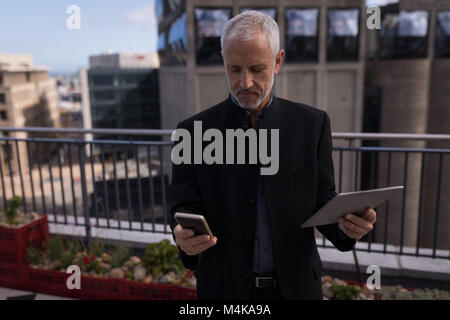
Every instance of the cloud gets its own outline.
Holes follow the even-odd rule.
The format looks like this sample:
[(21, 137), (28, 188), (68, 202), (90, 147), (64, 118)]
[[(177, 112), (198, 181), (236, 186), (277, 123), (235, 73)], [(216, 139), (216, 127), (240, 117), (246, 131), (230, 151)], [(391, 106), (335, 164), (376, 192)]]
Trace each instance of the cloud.
[(143, 8), (137, 8), (126, 12), (122, 14), (122, 19), (128, 23), (134, 24), (144, 28), (153, 27), (157, 24), (156, 19), (155, 13), (153, 4)]

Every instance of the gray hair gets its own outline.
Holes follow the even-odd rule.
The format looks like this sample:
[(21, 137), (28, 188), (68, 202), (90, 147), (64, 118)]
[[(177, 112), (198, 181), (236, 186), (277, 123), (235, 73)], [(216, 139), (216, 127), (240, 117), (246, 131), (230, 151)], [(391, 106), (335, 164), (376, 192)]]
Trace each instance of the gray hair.
[(280, 50), (280, 41), (279, 28), (276, 22), (268, 15), (254, 10), (250, 10), (242, 13), (229, 20), (222, 31), (221, 40), (221, 47), (223, 51), (225, 38), (232, 39), (236, 38), (240, 40), (247, 41), (253, 39), (258, 32), (264, 32), (268, 38), (270, 47), (275, 58)]

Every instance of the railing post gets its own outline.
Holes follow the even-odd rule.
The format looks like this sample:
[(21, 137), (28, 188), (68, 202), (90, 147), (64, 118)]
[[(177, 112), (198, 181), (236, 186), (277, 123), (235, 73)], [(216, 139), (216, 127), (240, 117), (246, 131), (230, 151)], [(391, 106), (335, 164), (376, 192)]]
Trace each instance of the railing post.
[(85, 151), (84, 147), (85, 143), (78, 143), (78, 151), (80, 171), (82, 188), (82, 197), (84, 217), (85, 221), (86, 241), (86, 245), (89, 246), (91, 242), (91, 231), (90, 218), (88, 206), (87, 185), (85, 169)]

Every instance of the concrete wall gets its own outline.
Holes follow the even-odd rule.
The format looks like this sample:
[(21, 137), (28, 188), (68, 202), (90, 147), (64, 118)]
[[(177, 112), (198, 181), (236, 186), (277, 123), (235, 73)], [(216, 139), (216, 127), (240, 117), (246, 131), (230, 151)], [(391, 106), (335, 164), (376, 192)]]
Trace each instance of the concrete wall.
[[(448, 231), (450, 223), (450, 199), (448, 196), (450, 193), (450, 180), (446, 177), (450, 177), (450, 154), (443, 156), (441, 172), (439, 172), (440, 160), (438, 156), (434, 154), (429, 154), (425, 160), (423, 211), (422, 229), (420, 242), (423, 247), (433, 247), (435, 243), (438, 248), (447, 249), (450, 247), (450, 234)], [(450, 78), (450, 63), (449, 59), (441, 59), (432, 61), (428, 117), (428, 133), (445, 134), (450, 134), (450, 92), (449, 88)], [(426, 144), (426, 148), (435, 148), (450, 149), (450, 142), (430, 142)], [(427, 230), (435, 230), (435, 227), (437, 232), (424, 232)], [(439, 196), (439, 206), (437, 209), (437, 202)], [(440, 185), (440, 193), (438, 194), (439, 183)], [(440, 182), (438, 177), (439, 173), (441, 177)]]
[[(416, 59), (414, 60), (390, 60), (374, 62), (369, 66), (368, 77), (371, 84), (382, 87), (381, 127), (380, 131), (384, 133), (426, 133), (430, 67), (430, 61), (426, 59)], [(418, 211), (420, 188), (420, 170), (422, 162), (419, 153), (413, 153), (408, 156), (407, 179), (405, 189), (406, 198), (404, 211), (402, 211), (402, 197), (390, 201), (389, 218), (380, 210), (378, 225), (384, 225), (387, 218), (388, 230), (388, 242), (397, 245), (401, 243), (400, 229), (403, 218), (404, 222), (404, 230), (403, 245), (414, 246), (417, 238)], [(404, 185), (405, 155), (396, 153), (392, 155), (391, 180), (389, 185)], [(382, 154), (379, 160), (379, 186), (387, 186), (387, 154)], [(398, 147), (421, 148), (425, 147), (425, 143), (421, 141), (397, 142), (382, 142), (382, 147)], [(382, 232), (382, 228), (376, 230)]]

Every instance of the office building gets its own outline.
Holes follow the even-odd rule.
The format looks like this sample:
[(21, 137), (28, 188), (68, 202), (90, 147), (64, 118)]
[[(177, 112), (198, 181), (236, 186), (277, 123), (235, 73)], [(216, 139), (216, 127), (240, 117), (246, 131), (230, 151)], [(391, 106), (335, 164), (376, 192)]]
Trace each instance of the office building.
[[(13, 55), (0, 53), (0, 126), (11, 127), (59, 127), (58, 95), (56, 89), (56, 81), (48, 76), (48, 68), (33, 65), (33, 60), (31, 55)], [(17, 158), (17, 153), (27, 155), (26, 144), (19, 143), (17, 151), (15, 143), (3, 144), (4, 152), (1, 153), (2, 168), (8, 172), (10, 163), (12, 171), (16, 171), (18, 165)], [(2, 136), (9, 135), (12, 137), (21, 138), (31, 137), (33, 135), (23, 132), (3, 132)], [(27, 156), (20, 156), (20, 164), (25, 171), (28, 167), (28, 161)], [(30, 159), (32, 163), (35, 163), (37, 155), (33, 145), (30, 151)], [(47, 156), (47, 150), (42, 150), (40, 155), (44, 160)]]
[[(83, 122), (85, 128), (146, 129), (160, 129), (160, 116), (158, 74), (159, 63), (157, 54), (117, 53), (119, 54), (105, 54), (90, 57), (90, 69), (80, 69), (80, 79), (81, 85)], [(114, 139), (130, 139), (126, 135)], [(106, 136), (97, 136), (93, 138), (109, 138)], [(150, 138), (140, 136), (133, 139)]]

